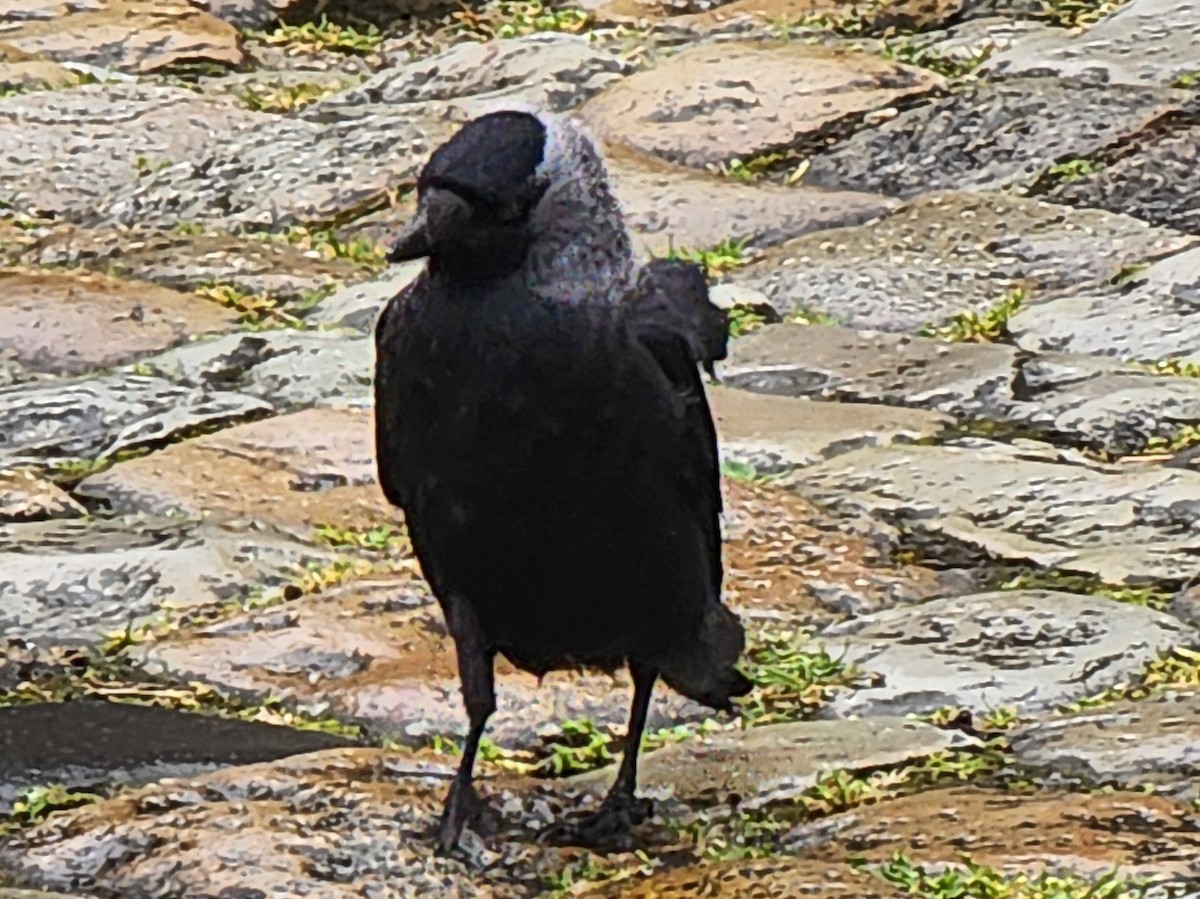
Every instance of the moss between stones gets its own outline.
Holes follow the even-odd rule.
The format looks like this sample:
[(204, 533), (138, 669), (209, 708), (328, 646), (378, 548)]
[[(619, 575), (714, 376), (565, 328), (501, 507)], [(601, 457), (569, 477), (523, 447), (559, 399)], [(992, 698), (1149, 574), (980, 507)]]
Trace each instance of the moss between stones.
[(382, 42), (383, 36), (375, 25), (364, 23), (359, 26), (332, 22), (325, 15), (318, 21), (293, 25), (281, 23), (272, 30), (249, 30), (244, 33), (247, 38), (271, 45), (284, 46), (288, 51), (314, 53), (324, 51), (353, 55), (367, 55), (375, 51)]
[(1129, 899), (1144, 892), (1150, 881), (1122, 879), (1114, 870), (1095, 880), (1090, 880), (1071, 874), (1003, 874), (992, 868), (974, 862), (966, 855), (958, 864), (925, 866), (912, 861), (898, 850), (889, 861), (881, 865), (851, 864), (900, 889), (903, 893), (924, 899)]
[(1169, 604), (1182, 582), (1153, 582), (1135, 585), (1108, 584), (1095, 575), (1075, 573), (1053, 569), (1036, 569), (1019, 566), (1000, 566), (993, 570), (989, 589), (1008, 590), (1029, 590), (1044, 589), (1102, 597), (1129, 604), (1145, 606), (1160, 610)]
[(1200, 688), (1200, 653), (1193, 648), (1181, 646), (1160, 654), (1159, 658), (1147, 664), (1141, 674), (1129, 684), (1109, 689), (1095, 695), (1061, 707), (1058, 711), (1065, 714), (1106, 706), (1122, 700), (1141, 700), (1164, 694), (1169, 691), (1194, 691)]
[(1027, 292), (1021, 287), (1009, 293), (993, 306), (979, 313), (972, 311), (957, 314), (942, 324), (928, 324), (919, 331), (919, 336), (941, 339), (952, 342), (1006, 342), (1009, 338), (1007, 323), (1022, 307), (1027, 297)]

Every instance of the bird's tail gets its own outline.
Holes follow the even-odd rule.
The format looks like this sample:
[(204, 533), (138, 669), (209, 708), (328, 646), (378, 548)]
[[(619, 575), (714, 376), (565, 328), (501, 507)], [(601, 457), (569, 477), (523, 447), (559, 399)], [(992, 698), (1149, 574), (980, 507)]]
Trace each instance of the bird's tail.
[(732, 711), (732, 698), (747, 694), (754, 685), (735, 666), (745, 648), (745, 634), (741, 623), (731, 611), (719, 602), (713, 602), (706, 609), (698, 638), (680, 646), (662, 666), (661, 677), (673, 690), (719, 711)]

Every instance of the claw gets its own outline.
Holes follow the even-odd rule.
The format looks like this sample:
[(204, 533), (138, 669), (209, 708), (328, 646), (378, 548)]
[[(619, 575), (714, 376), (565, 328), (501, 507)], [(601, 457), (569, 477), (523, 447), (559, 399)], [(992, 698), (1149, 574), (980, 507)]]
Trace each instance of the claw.
[(489, 809), (479, 796), (473, 784), (455, 779), (452, 784), (446, 800), (438, 831), (438, 842), (442, 853), (448, 853), (457, 847), (464, 827), (468, 827), (482, 836), (492, 836), (495, 831), (495, 825), (489, 813)]
[(595, 848), (604, 847), (624, 852), (633, 848), (632, 830), (650, 818), (653, 812), (652, 801), (642, 798), (609, 796), (597, 811), (555, 824), (543, 831), (539, 836), (539, 842)]

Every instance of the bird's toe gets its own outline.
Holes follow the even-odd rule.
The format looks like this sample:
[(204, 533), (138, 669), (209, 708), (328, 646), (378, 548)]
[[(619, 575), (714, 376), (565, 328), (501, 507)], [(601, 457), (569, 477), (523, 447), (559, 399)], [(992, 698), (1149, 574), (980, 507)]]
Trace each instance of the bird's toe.
[(597, 811), (559, 822), (542, 832), (540, 840), (547, 843), (595, 848), (610, 848), (619, 851), (629, 851), (633, 846), (632, 829), (650, 819), (653, 809), (651, 801), (643, 798), (625, 797), (614, 799), (610, 797)]
[(494, 834), (497, 825), (488, 809), (471, 783), (463, 784), (456, 780), (453, 784), (445, 804), (438, 831), (438, 843), (442, 853), (449, 853), (458, 846), (464, 828), (468, 827), (481, 836), (490, 836)]

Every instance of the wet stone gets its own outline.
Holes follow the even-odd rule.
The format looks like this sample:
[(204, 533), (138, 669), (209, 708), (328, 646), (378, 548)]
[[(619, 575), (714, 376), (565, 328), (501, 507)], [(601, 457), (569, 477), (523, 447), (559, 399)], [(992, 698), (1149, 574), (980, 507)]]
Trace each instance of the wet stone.
[(333, 554), (280, 537), (260, 528), (210, 528), (178, 519), (143, 517), (0, 525), (0, 635), (25, 639), (43, 646), (77, 646), (94, 643), (110, 633), (147, 620), (168, 608), (178, 609), (246, 597), (253, 589), (279, 586), (298, 576), (308, 563), (328, 564)]
[(1033, 183), (1042, 171), (1060, 160), (1090, 156), (1125, 138), (1133, 136), (1160, 117), (1180, 109), (1186, 95), (1161, 88), (1083, 85), (1049, 79), (1023, 79), (974, 87), (901, 114), (877, 127), (865, 130), (813, 158), (805, 178), (807, 184), (909, 196), (934, 190), (960, 189), (985, 190)]
[(219, 398), (247, 395), (257, 405), (283, 412), (318, 406), (369, 406), (374, 362), (374, 342), (360, 335), (281, 329), (251, 334), (237, 333), (192, 343), (140, 361), (140, 368), (195, 390), (212, 391)]
[(1057, 353), (1049, 353), (1021, 361), (1019, 374), (1021, 400), (1010, 405), (1005, 420), (1048, 440), (1119, 456), (1173, 444), (1179, 438), (1187, 439), (1200, 417), (1200, 378), (1168, 376), (1142, 371), (1104, 359)]
[(221, 766), (249, 764), (317, 750), (352, 745), (350, 740), (330, 734), (157, 707), (98, 701), (46, 703), (0, 707), (0, 814), (11, 812), (11, 804), (27, 787), (51, 783), (74, 789), (139, 785), (168, 777), (180, 777)]
[(824, 403), (716, 387), (709, 390), (709, 401), (717, 422), (721, 451), (724, 456), (751, 464), (759, 475), (784, 473), (861, 446), (911, 442), (934, 438), (951, 420), (935, 413), (861, 403)]
[(0, 4), (0, 21), (4, 42), (29, 53), (36, 53), (53, 60), (79, 62), (142, 73), (199, 63), (234, 66), (240, 64), (243, 57), (234, 28), (190, 4), (176, 0), (96, 0), (65, 5), (48, 0), (21, 0)]
[(728, 385), (760, 393), (857, 403), (875, 403), (932, 409), (951, 414), (960, 420), (998, 426), (995, 430), (1121, 456), (1181, 437), (1200, 415), (1200, 379), (1155, 374), (1105, 359), (1058, 352), (1025, 357), (1004, 344), (952, 342), (833, 328), (781, 324), (763, 328), (735, 342), (722, 376)]
[(307, 323), (334, 328), (343, 328), (353, 330), (365, 335), (373, 334), (376, 322), (383, 308), (390, 299), (414, 281), (427, 265), (425, 259), (390, 266), (376, 277), (347, 286), (322, 300), (305, 319)]
[(1120, 702), (1060, 718), (1044, 718), (1011, 732), (1009, 739), (1018, 761), (1052, 778), (1136, 789), (1148, 784), (1192, 799), (1200, 789), (1200, 697), (1195, 694), (1169, 694), (1152, 699)]
[(1095, 881), (1117, 868), (1120, 878), (1148, 878), (1178, 886), (1200, 875), (1200, 837), (1195, 814), (1179, 803), (1163, 797), (1129, 793), (1101, 794), (1049, 792), (1027, 795), (962, 787), (927, 792), (862, 807), (797, 829), (789, 849), (815, 860), (841, 860), (850, 855), (872, 865), (886, 863), (898, 849), (916, 865), (961, 864), (965, 847), (973, 863), (1006, 872), (1069, 872)]
[(1009, 347), (998, 344), (946, 343), (934, 340), (824, 326), (780, 324), (762, 328), (734, 342), (728, 360), (722, 365), (722, 379), (728, 386), (765, 394), (860, 403), (874, 403), (922, 407), (963, 418), (1000, 417), (1009, 403), (1017, 354)]
[(1179, 76), (1197, 71), (1196, 45), (1200, 42), (1200, 4), (1192, 0), (1132, 0), (1080, 33), (1047, 28), (988, 60), (983, 70), (995, 75), (1050, 74), (1060, 77), (1083, 76), (1100, 77), (1109, 83), (1141, 85), (1171, 85)]
[(847, 191), (824, 191), (766, 183), (749, 184), (617, 151), (609, 163), (609, 182), (620, 203), (635, 241), (635, 250), (664, 256), (671, 248), (705, 249), (731, 239), (744, 241), (757, 248), (768, 247), (808, 232), (862, 224), (893, 209), (895, 202), (873, 195)]
[(728, 281), (762, 291), (782, 314), (797, 309), (819, 311), (850, 327), (911, 332), (968, 311), (982, 314), (1011, 297), (1016, 290), (1046, 291), (1100, 283), (1120, 274), (1124, 266), (1143, 263), (1187, 247), (1194, 239), (1173, 230), (1154, 228), (1130, 216), (1063, 207), (1027, 199), (992, 194), (946, 193), (919, 198), (875, 223), (808, 234), (768, 251), (763, 258), (729, 274)]
[(407, 896), (488, 894), (499, 899), (516, 899), (535, 894), (578, 853), (536, 843), (537, 834), (566, 809), (573, 810), (578, 798), (558, 785), (547, 787), (512, 778), (482, 778), (480, 793), (503, 816), (498, 834), (486, 842), (469, 838), (463, 852), (448, 857), (433, 852), (433, 836), (452, 767), (401, 754), (364, 748), (318, 752), (161, 783), (89, 807), (67, 811), (12, 837), (0, 847), (0, 868), (21, 882), (45, 888), (91, 889), (110, 895), (184, 894), (202, 899), (256, 895), (319, 895), (333, 898), (380, 894)]
[(828, 627), (814, 639), (831, 653), (877, 677), (876, 684), (833, 697), (827, 713), (840, 716), (926, 714), (945, 707), (966, 708), (978, 714), (1010, 706), (1023, 713), (1052, 709), (1132, 680), (1161, 652), (1196, 639), (1197, 633), (1170, 616), (1137, 606), (1117, 603), (1104, 598), (1042, 590), (985, 593), (934, 600), (915, 607), (888, 610)]
[(1200, 363), (1200, 264), (1200, 249), (1193, 249), (1164, 258), (1133, 275), (1118, 288), (1074, 292), (1043, 300), (1034, 299), (1009, 320), (1008, 329), (1018, 347), (1032, 352), (1063, 351), (1100, 355), (1116, 359), (1150, 362), (1162, 359), (1176, 359)]
[(230, 391), (212, 391), (173, 383), (159, 377), (121, 373), (89, 378), (36, 381), (0, 389), (0, 404), (7, 416), (7, 431), (0, 434), (0, 467), (24, 466), (43, 467), (90, 461), (159, 444), (203, 428), (240, 421), (271, 412), (271, 405), (254, 397)]
[[(28, 213), (77, 220), (92, 213), (100, 205), (127, 196), (152, 170), (200, 157), (211, 145), (214, 132), (231, 142), (245, 132), (262, 127), (265, 117), (228, 102), (214, 100), (184, 88), (141, 84), (92, 84), (65, 91), (41, 91), (0, 98), (0, 153), (6, 162), (0, 173), (0, 192), (13, 206)], [(87, 157), (88, 166), (69, 165), (64, 160)], [(176, 215), (166, 226), (173, 226), (182, 216)]]
[[(15, 350), (17, 360), (30, 369), (51, 373), (73, 374), (122, 364), (184, 342), (189, 338), (234, 329), (237, 316), (215, 303), (155, 285), (84, 273), (31, 270), (0, 273), (0, 347)], [(104, 341), (96, 340), (96, 326), (103, 327)]]
[[(703, 735), (647, 753), (639, 763), (639, 788), (650, 797), (667, 797), (691, 805), (704, 805), (711, 813), (714, 803), (727, 803), (735, 796), (738, 810), (752, 810), (797, 797), (833, 771), (857, 772), (906, 764), (939, 752), (978, 746), (977, 741), (957, 731), (944, 730), (903, 718), (872, 718), (868, 720), (822, 721), (775, 725)], [(608, 786), (616, 771), (611, 767), (570, 778), (574, 785), (598, 787)]]
[(138, 512), (162, 514), (172, 510), (213, 520), (235, 520), (265, 523), (308, 538), (316, 524), (370, 529), (392, 521), (396, 516), (377, 485), (374, 457), (374, 425), (370, 411), (320, 408), (270, 418), (179, 443), (147, 456), (119, 463), (107, 471), (86, 478), (76, 487), (75, 494), (119, 514)]
[[(750, 44), (726, 43), (688, 48), (655, 67), (630, 76), (585, 105), (580, 114), (600, 140), (694, 167), (748, 158), (815, 141), (827, 131), (859, 120), (868, 113), (941, 86), (943, 79), (930, 71), (886, 61), (870, 55), (796, 44), (769, 47)], [(735, 82), (722, 73), (738, 71)], [(778, 116), (779, 109), (788, 109), (787, 117)]]
[(1052, 188), (1047, 197), (1056, 202), (1118, 210), (1156, 224), (1172, 227), (1195, 234), (1200, 234), (1200, 148), (1200, 124), (1183, 124), (1178, 127), (1164, 128), (1151, 135), (1132, 141), (1124, 148), (1127, 152), (1117, 161), (1077, 180), (1070, 180)]
[(598, 66), (615, 78), (624, 64), (589, 47), (585, 38), (566, 35), (534, 35), (486, 45), (468, 44), (413, 63), (313, 104), (294, 117), (261, 115), (253, 132), (237, 134), (173, 167), (148, 173), (135, 190), (111, 195), (88, 221), (94, 224), (150, 224), (167, 227), (179, 220), (272, 230), (355, 217), (391, 202), (397, 185), (411, 183), (430, 151), (456, 130), (456, 123), (500, 102), (557, 98), (553, 106), (566, 109), (583, 88), (571, 79)]
[(52, 483), (40, 479), (26, 471), (10, 471), (0, 470), (0, 524), (66, 518), (77, 518), (86, 514), (86, 510), (66, 492)]
[(726, 573), (723, 587), (726, 600), (747, 623), (756, 623), (769, 630), (785, 629), (794, 625), (815, 626), (914, 601), (946, 590), (947, 573), (894, 560), (900, 548), (897, 533), (865, 517), (834, 517), (793, 492), (764, 485), (747, 484), (727, 479), (724, 484), (724, 557)]
[(118, 271), (123, 276), (184, 291), (217, 283), (229, 285), (247, 293), (297, 299), (336, 280), (354, 280), (366, 272), (362, 265), (338, 258), (329, 259), (319, 252), (275, 240), (253, 239), (217, 232), (194, 234), (183, 228), (84, 229), (68, 225), (58, 227), (33, 245), (10, 255), (14, 262), (42, 266), (78, 266), (101, 272)]
[(832, 510), (867, 514), (903, 528), (910, 548), (932, 552), (943, 564), (977, 564), (988, 561), (1007, 561), (1096, 576), (1110, 585), (1155, 580), (1182, 582), (1195, 575), (1195, 555), (1200, 546), (1196, 523), (1200, 516), (1200, 474), (1170, 468), (1099, 466), (1071, 453), (1031, 441), (1017, 441), (1011, 446), (973, 439), (960, 445), (869, 448), (843, 454), (787, 477), (792, 487)]
[(304, 116), (321, 122), (344, 116), (353, 119), (361, 116), (363, 108), (443, 101), (455, 118), (469, 118), (479, 113), (474, 101), (491, 98), (532, 102), (560, 111), (574, 107), (633, 70), (629, 63), (619, 56), (596, 47), (584, 36), (549, 32), (500, 41), (456, 43), (442, 51), (381, 71), (360, 85), (311, 106)]

